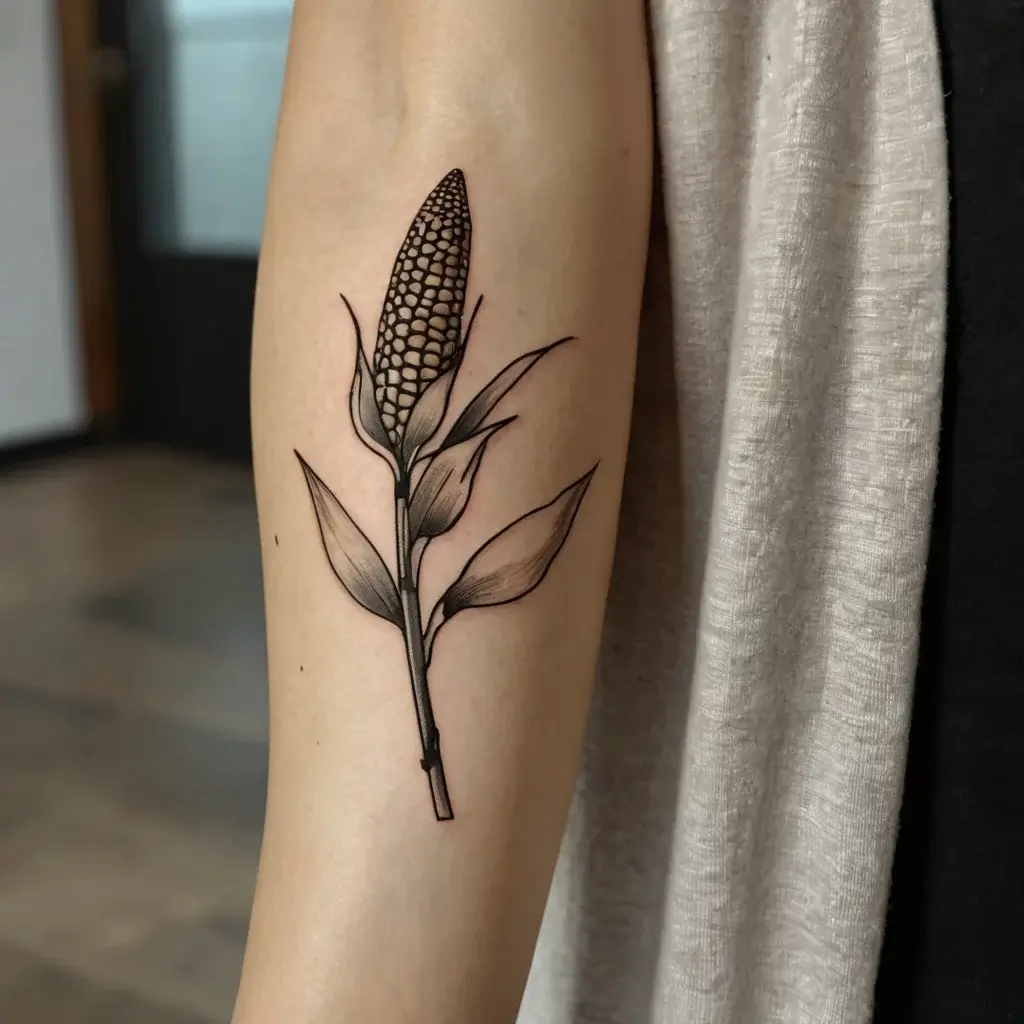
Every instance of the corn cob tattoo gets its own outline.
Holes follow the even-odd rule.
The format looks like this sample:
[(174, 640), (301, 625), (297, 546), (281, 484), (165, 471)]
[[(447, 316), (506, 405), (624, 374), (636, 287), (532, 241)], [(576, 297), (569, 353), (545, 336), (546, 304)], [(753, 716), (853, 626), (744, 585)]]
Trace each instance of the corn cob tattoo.
[(355, 330), (356, 358), (349, 405), (358, 439), (388, 463), (396, 482), (394, 503), (396, 571), (392, 571), (332, 491), (298, 452), (329, 566), (346, 592), (363, 608), (397, 627), (403, 634), (421, 748), (420, 766), (428, 777), (434, 814), (439, 822), (454, 819), (428, 678), (437, 634), (460, 611), (517, 602), (541, 583), (569, 536), (597, 465), (545, 504), (521, 516), (479, 547), (436, 603), (424, 627), (420, 599), (419, 577), (423, 551), (434, 538), (452, 529), (465, 512), (488, 444), (517, 417), (491, 418), (497, 405), (538, 361), (573, 338), (566, 337), (522, 355), (501, 369), (442, 432), (451, 394), (483, 297), (477, 299), (464, 331), (463, 322), (470, 271), (472, 223), (465, 175), (458, 168), (449, 172), (428, 195), (413, 220), (398, 253), (384, 300), (371, 365), (363, 349), (360, 325), (351, 304), (342, 296)]
[(385, 430), (394, 445), (401, 442), (410, 410), (431, 381), (452, 369), (462, 336), (462, 317), (470, 258), (471, 224), (465, 178), (461, 170), (452, 170), (429, 195), (411, 225), (397, 257), (381, 315), (374, 359), (375, 395)]

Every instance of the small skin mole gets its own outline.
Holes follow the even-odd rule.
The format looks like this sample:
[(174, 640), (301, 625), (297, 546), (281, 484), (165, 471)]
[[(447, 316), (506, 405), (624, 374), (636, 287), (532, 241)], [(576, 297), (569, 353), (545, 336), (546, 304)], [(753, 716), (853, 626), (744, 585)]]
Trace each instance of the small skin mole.
[(300, 665), (300, 672), (304, 672), (304, 666)]
[(279, 542), (278, 535), (274, 534), (274, 541), (276, 546), (279, 546)]

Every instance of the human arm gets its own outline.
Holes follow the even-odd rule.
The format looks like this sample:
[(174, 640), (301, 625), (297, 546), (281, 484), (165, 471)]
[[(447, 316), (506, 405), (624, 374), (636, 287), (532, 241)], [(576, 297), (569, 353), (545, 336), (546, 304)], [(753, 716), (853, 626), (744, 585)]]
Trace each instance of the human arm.
[[(266, 589), (271, 690), (271, 770), (264, 846), (236, 1024), (329, 1021), (514, 1021), (571, 795), (599, 639), (626, 447), (648, 215), (651, 139), (642, 4), (567, 0), (348, 0), (298, 0), (274, 165), (257, 303), (253, 371), (254, 446)], [(428, 253), (412, 316), (449, 290), (458, 370), (444, 423), (422, 452), (444, 444), (461, 411), (502, 370), (559, 339), (573, 337), (537, 358), (477, 426), (489, 430), (462, 516), (404, 561), (402, 527), (427, 464), (407, 465), (394, 436), (402, 370), (409, 369), (410, 333), (398, 365), (383, 364), (378, 318), (387, 323), (396, 259), (428, 193), (443, 180), (469, 203), (467, 284), (424, 298), (436, 251)], [(352, 534), (335, 500), (381, 556), (398, 596), (364, 594), (367, 558), (351, 576)], [(364, 404), (350, 415), (358, 322), (383, 439)], [(450, 590), (492, 536), (545, 505), (551, 508), (481, 553), (474, 588)], [(408, 651), (413, 588), (424, 651)], [(421, 677), (426, 676), (439, 744), (424, 724)], [(426, 400), (417, 376), (409, 410)], [(445, 371), (446, 323), (435, 370)], [(438, 754), (449, 808), (439, 795)], [(476, 298), (484, 298), (465, 342)], [(394, 396), (387, 370), (399, 371)]]

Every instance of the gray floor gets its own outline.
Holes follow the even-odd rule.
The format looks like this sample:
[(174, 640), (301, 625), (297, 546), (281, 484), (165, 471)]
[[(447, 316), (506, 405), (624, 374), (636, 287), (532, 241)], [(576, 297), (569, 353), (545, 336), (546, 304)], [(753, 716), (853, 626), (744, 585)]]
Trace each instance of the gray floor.
[(15, 1024), (202, 1024), (228, 1021), (241, 958), (258, 850), (266, 770), (264, 641), (252, 482), (245, 472), (162, 453), (92, 454), (0, 475), (0, 1022)]

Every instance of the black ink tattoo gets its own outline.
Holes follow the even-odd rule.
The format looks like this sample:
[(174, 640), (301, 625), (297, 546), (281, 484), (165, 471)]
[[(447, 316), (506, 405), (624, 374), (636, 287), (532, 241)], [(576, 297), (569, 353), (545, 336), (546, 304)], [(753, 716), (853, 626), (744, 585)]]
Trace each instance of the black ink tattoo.
[(462, 331), (470, 266), (471, 220), (464, 173), (456, 169), (445, 176), (420, 207), (399, 250), (383, 305), (371, 367), (364, 351), (358, 318), (345, 296), (341, 296), (353, 324), (356, 344), (355, 370), (350, 396), (351, 419), (361, 441), (390, 465), (394, 478), (397, 573), (394, 577), (378, 552), (332, 492), (297, 451), (319, 524), (322, 543), (332, 570), (348, 594), (364, 608), (402, 630), (422, 748), (421, 767), (428, 776), (435, 815), (439, 821), (454, 819), (428, 681), (428, 673), (439, 630), (461, 611), (516, 602), (540, 584), (568, 537), (597, 465), (544, 505), (522, 516), (480, 546), (436, 604), (423, 627), (418, 579), (424, 551), (431, 540), (454, 528), (466, 510), (488, 442), (518, 417), (489, 420), (497, 404), (540, 359), (572, 338), (566, 337), (514, 359), (463, 408), (441, 440), (434, 442), (447, 413), (452, 390), (482, 304), (478, 297)]

